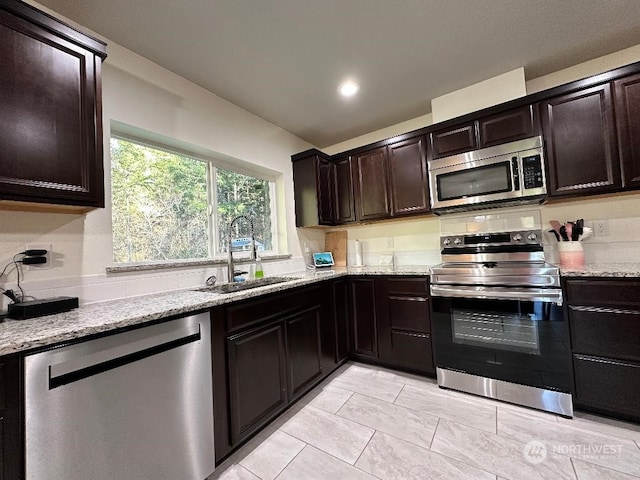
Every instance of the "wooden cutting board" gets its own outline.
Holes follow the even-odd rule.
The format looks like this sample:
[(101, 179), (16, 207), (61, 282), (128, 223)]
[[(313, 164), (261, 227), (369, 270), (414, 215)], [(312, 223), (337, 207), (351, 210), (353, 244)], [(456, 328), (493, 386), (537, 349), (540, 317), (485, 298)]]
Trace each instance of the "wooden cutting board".
[(334, 258), (335, 266), (339, 266), (346, 267), (347, 263), (347, 230), (339, 231), (327, 232), (325, 235), (325, 251), (331, 252)]

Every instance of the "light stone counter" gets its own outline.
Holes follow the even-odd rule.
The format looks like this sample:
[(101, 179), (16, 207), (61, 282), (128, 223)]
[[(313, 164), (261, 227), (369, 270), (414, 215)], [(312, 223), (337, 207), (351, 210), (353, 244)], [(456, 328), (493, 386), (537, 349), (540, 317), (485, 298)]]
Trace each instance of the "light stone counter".
[(0, 325), (0, 355), (22, 352), (70, 341), (87, 336), (151, 322), (164, 318), (181, 315), (188, 315), (193, 312), (209, 309), (216, 306), (239, 301), (270, 293), (277, 292), (351, 274), (362, 275), (429, 275), (429, 266), (417, 267), (366, 267), (354, 269), (343, 268), (311, 270), (285, 275), (292, 279), (285, 282), (228, 294), (221, 294), (208, 292), (189, 290), (181, 290), (121, 299), (83, 305), (76, 309), (64, 313), (25, 320), (5, 319)]
[(561, 276), (566, 277), (602, 277), (625, 278), (640, 278), (640, 263), (619, 263), (615, 264), (588, 264), (579, 269), (561, 269)]
[[(369, 266), (342, 268), (309, 270), (285, 275), (292, 279), (285, 282), (228, 294), (221, 294), (199, 291), (194, 291), (195, 287), (189, 290), (179, 290), (150, 295), (120, 299), (84, 305), (69, 312), (26, 320), (17, 320), (5, 319), (0, 325), (0, 355), (4, 355), (36, 349), (126, 327), (141, 325), (168, 317), (184, 315), (222, 305), (310, 284), (328, 279), (351, 275), (430, 275), (430, 266)], [(579, 270), (560, 270), (563, 277), (615, 277), (640, 278), (640, 263), (630, 264), (590, 264)]]

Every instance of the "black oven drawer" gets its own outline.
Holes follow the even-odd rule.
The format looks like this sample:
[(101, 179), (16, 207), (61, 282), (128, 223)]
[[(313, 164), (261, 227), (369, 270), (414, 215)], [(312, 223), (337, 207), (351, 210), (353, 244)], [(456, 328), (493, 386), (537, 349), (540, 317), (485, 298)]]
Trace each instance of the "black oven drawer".
[(569, 318), (572, 341), (572, 351), (576, 353), (636, 361), (640, 362), (640, 311), (618, 310), (599, 308), (569, 306)]
[(617, 361), (603, 358), (580, 355), (574, 355), (575, 380), (576, 384), (576, 405), (582, 407), (631, 418), (637, 421), (640, 420), (640, 363)]

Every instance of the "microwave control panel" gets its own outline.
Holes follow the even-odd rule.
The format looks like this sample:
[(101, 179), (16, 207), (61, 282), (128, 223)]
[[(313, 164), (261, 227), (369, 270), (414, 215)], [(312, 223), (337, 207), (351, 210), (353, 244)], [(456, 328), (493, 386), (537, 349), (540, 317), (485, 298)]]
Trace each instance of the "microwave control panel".
[(534, 155), (530, 156), (522, 157), (524, 189), (543, 188), (543, 169), (540, 155)]

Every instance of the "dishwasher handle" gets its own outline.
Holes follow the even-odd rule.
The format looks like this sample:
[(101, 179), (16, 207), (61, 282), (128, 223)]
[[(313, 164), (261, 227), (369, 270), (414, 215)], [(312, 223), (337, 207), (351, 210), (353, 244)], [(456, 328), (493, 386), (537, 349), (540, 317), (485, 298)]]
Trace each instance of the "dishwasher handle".
[(179, 347), (201, 340), (201, 327), (199, 323), (194, 325), (182, 327), (171, 332), (123, 345), (103, 351), (88, 354), (72, 361), (49, 365), (49, 390), (81, 380), (107, 371), (112, 370)]

